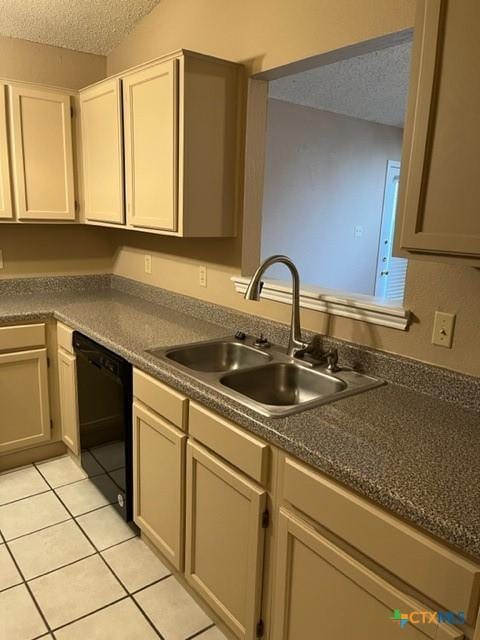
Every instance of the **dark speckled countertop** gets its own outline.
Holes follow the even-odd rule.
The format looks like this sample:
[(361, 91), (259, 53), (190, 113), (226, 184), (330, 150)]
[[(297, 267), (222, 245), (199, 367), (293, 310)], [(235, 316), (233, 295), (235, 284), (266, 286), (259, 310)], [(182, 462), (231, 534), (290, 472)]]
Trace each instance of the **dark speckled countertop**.
[(421, 364), (411, 360), (339, 343), (341, 362), (362, 363), (364, 370), (390, 381), (384, 386), (285, 418), (269, 419), (210, 389), (187, 374), (145, 353), (146, 349), (220, 337), (241, 329), (253, 334), (262, 329), (274, 342), (285, 342), (286, 327), (219, 307), (119, 278), (95, 276), (88, 278), (67, 278), (8, 281), (0, 281), (0, 323), (31, 322), (55, 317), (121, 355), (134, 365), (234, 421), (253, 433), (278, 446), (474, 558), (480, 560), (480, 380)]

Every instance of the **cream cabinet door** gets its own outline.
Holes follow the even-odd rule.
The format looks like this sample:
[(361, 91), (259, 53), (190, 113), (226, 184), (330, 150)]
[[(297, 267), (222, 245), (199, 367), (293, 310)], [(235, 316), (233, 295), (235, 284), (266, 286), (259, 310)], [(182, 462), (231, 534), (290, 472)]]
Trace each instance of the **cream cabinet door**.
[(134, 521), (176, 568), (182, 570), (183, 566), (184, 526), (184, 493), (185, 449), (186, 434), (181, 431), (139, 403), (135, 401), (133, 407)]
[(84, 189), (85, 215), (86, 220), (116, 224), (124, 224), (123, 146), (122, 133), (121, 86), (120, 79), (111, 79), (80, 92), (80, 109), (82, 140), (83, 175)]
[(8, 145), (7, 126), (6, 103), (6, 85), (0, 82), (0, 219), (13, 219), (13, 212), (11, 194), (11, 184)]
[(128, 223), (133, 226), (170, 231), (175, 231), (177, 227), (177, 194), (178, 190), (177, 177), (178, 113), (177, 60), (169, 60), (130, 74), (123, 79), (127, 213)]
[(304, 640), (311, 637), (320, 640), (375, 640), (380, 639), (397, 640), (460, 640), (464, 637), (461, 631), (447, 624), (422, 622), (415, 624), (409, 623), (400, 628), (400, 620), (395, 619), (395, 611), (406, 614), (411, 612), (428, 610), (425, 606), (396, 589), (322, 536), (317, 531), (289, 512), (282, 508), (279, 515), (274, 600), (271, 621), (273, 626), (271, 636), (275, 640)]
[(80, 455), (79, 432), (78, 404), (77, 387), (76, 357), (68, 353), (62, 349), (58, 349), (58, 356), (59, 387), (60, 395), (60, 403), (62, 427), (62, 439), (75, 455)]
[(240, 639), (253, 640), (256, 636), (256, 626), (260, 618), (264, 541), (264, 530), (262, 526), (262, 515), (266, 506), (266, 493), (245, 477), (231, 468), (198, 444), (189, 442), (187, 448), (187, 476), (186, 563), (185, 572), (188, 582), (206, 601)]
[(47, 90), (10, 86), (14, 167), (14, 179), (17, 214), (18, 220), (52, 220), (67, 221), (75, 219), (75, 205), (72, 141), (71, 106), (69, 95)]
[(478, 132), (480, 128), (480, 75), (477, 70), (480, 53), (480, 39), (477, 34), (480, 21), (480, 3), (476, 0), (418, 0), (412, 59), (412, 79), (404, 138), (404, 153), (399, 193), (398, 221), (399, 247), (413, 252), (464, 257), (480, 255), (480, 194), (478, 142)]
[(0, 453), (35, 445), (50, 440), (51, 436), (48, 385), (47, 364), (47, 352), (45, 348), (32, 350), (0, 354)]

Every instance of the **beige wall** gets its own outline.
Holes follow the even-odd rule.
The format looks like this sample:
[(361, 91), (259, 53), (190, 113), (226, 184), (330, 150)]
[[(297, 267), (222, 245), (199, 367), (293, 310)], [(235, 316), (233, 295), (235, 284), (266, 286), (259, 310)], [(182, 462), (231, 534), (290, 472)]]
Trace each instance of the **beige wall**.
[[(265, 175), (262, 228), (262, 259), (279, 252), (287, 254), (297, 265), (303, 283), (350, 292), (374, 295), (377, 269), (377, 258), (382, 215), (387, 160), (400, 161), (403, 129), (270, 98), (268, 102)], [(279, 265), (272, 268), (271, 277), (285, 279), (285, 268)], [(358, 238), (353, 231), (361, 225), (363, 232)]]
[[(112, 249), (111, 239), (106, 230), (55, 225), (38, 225), (0, 224), (0, 248), (3, 253), (4, 267), (0, 272), (0, 278), (33, 275), (66, 274), (104, 272), (109, 272), (112, 267)], [(106, 72), (106, 57), (76, 52), (61, 48), (38, 44), (19, 39), (0, 37), (0, 76), (15, 80), (44, 83), (74, 89), (87, 85), (104, 77)]]
[(0, 36), (0, 77), (4, 77), (17, 80), (44, 83), (74, 89), (81, 88), (106, 76), (106, 58), (102, 56), (72, 51), (68, 49), (35, 43), (19, 39)]
[(259, 72), (334, 49), (411, 27), (414, 19), (414, 0), (336, 0), (243, 0), (239, 1), (213, 0), (161, 0), (158, 6), (144, 18), (108, 57), (108, 74), (115, 73), (125, 68), (180, 48), (190, 49), (244, 63), (251, 72)]
[[(306, 57), (413, 26), (414, 16), (414, 0), (346, 0), (335, 2), (328, 0), (245, 0), (233, 3), (222, 0), (162, 0), (158, 7), (137, 26), (108, 57), (108, 74), (113, 73), (178, 48), (188, 48), (245, 63), (250, 72), (262, 71)], [(323, 314), (305, 311), (301, 317), (304, 327), (423, 360), (480, 376), (480, 342), (477, 335), (480, 322), (480, 270), (411, 260), (407, 277), (406, 304), (414, 312), (414, 321), (408, 333), (337, 317), (329, 319)], [(289, 306), (266, 301), (260, 303), (246, 302), (233, 289), (229, 277), (240, 272), (240, 240), (191, 240), (151, 237), (141, 233), (115, 231), (115, 241), (118, 245), (115, 260), (115, 273), (270, 318), (287, 321), (290, 313)], [(457, 313), (457, 323), (453, 350), (431, 345), (434, 309)], [(198, 285), (198, 268), (202, 263), (208, 265), (208, 287)], [(144, 255), (147, 251), (153, 257), (153, 274), (144, 275)]]
[(67, 227), (58, 225), (2, 224), (0, 228), (0, 248), (3, 253), (4, 268), (0, 272), (0, 279), (16, 277), (102, 273), (110, 273), (112, 269), (113, 248), (110, 234), (107, 229), (78, 226)]

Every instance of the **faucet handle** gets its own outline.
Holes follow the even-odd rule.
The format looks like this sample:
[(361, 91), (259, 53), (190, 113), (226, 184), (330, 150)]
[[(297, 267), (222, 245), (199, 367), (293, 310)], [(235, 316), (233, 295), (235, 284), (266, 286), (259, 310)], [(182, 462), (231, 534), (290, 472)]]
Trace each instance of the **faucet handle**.
[(313, 359), (322, 359), (323, 353), (321, 342), (321, 336), (316, 333), (309, 342), (304, 343), (295, 353), (295, 357), (302, 358), (306, 355), (309, 355), (313, 357)]
[(268, 339), (261, 332), (260, 336), (255, 339), (254, 346), (258, 348), (262, 349), (266, 348), (270, 346), (270, 343)]
[(313, 353), (314, 351), (314, 346), (312, 342), (308, 342), (310, 343), (304, 343), (304, 345), (296, 349), (294, 353), (294, 357), (297, 358), (302, 359), (305, 355), (309, 355)]
[(326, 352), (324, 356), (327, 362), (327, 369), (331, 372), (335, 372), (339, 370), (338, 363), (338, 348), (331, 348)]

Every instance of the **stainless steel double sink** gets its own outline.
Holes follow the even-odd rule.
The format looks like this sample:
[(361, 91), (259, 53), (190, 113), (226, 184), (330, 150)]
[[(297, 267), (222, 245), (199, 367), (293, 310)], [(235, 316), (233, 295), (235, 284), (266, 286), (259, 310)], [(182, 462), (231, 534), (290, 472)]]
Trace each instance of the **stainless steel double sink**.
[(177, 367), (202, 382), (265, 416), (272, 417), (283, 417), (379, 386), (383, 381), (344, 367), (333, 373), (323, 364), (314, 366), (299, 359), (287, 356), (283, 347), (272, 345), (261, 349), (254, 346), (255, 338), (246, 336), (242, 339), (231, 337), (165, 348), (150, 349), (148, 353)]

